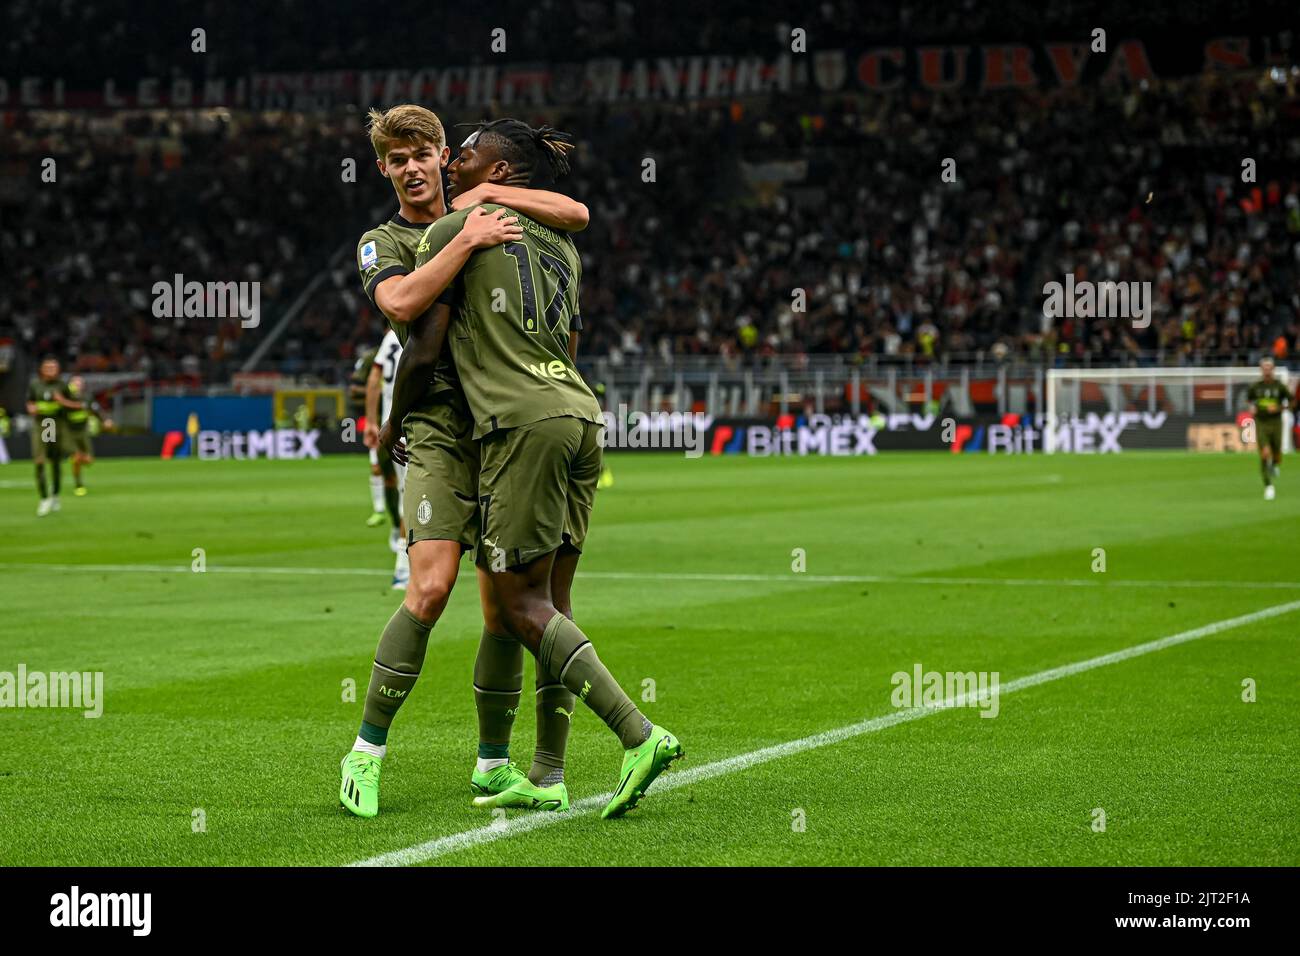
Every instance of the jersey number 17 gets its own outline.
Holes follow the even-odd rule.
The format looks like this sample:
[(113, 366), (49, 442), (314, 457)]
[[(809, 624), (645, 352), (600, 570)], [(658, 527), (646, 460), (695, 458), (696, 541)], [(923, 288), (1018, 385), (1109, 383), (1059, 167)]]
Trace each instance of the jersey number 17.
[[(547, 302), (543, 317), (548, 331), (555, 333), (568, 310), (567, 293), (572, 277), (572, 271), (561, 258), (539, 248), (537, 254), (543, 276), (541, 295)], [(528, 246), (522, 242), (514, 241), (503, 244), (503, 251), (515, 260), (519, 278), (522, 302), (522, 322), (525, 333), (537, 334), (540, 330), (538, 311), (538, 291)]]

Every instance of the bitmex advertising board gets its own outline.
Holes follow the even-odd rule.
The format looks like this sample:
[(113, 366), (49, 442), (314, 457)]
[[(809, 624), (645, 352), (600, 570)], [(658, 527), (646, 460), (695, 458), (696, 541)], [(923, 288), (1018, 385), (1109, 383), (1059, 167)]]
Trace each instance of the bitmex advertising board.
[(953, 453), (1028, 454), (1051, 452), (1098, 454), (1121, 452), (1127, 448), (1185, 447), (1185, 423), (1181, 428), (1164, 412), (1144, 413), (1128, 412), (1064, 419), (1050, 426), (1035, 417), (1016, 415), (962, 419), (930, 414), (905, 413), (886, 415), (786, 415), (770, 421), (724, 419), (711, 423), (706, 444), (708, 454), (747, 454), (753, 456), (861, 456), (897, 450), (932, 450)]
[(639, 416), (633, 425), (606, 413), (606, 448), (621, 450), (684, 451), (687, 455), (814, 456), (851, 457), (901, 450), (928, 450), (970, 454), (1033, 454), (1046, 453), (1109, 454), (1148, 449), (1221, 450), (1249, 450), (1250, 442), (1208, 442), (1207, 433), (1242, 432), (1242, 422), (1224, 421), (1212, 416), (1191, 418), (1162, 412), (1128, 411), (1063, 418), (1049, 425), (1042, 417), (1013, 414), (959, 419), (933, 414), (901, 413), (886, 415), (786, 415), (771, 419), (716, 418), (706, 415), (652, 414)]
[[(714, 418), (706, 414), (656, 413), (618, 416), (607, 412), (604, 445), (609, 452), (651, 451), (696, 457), (714, 455), (854, 457), (897, 451), (932, 451), (959, 454), (1112, 454), (1132, 450), (1170, 449), (1221, 453), (1254, 451), (1253, 432), (1245, 415), (1234, 421), (1209, 416), (1192, 418), (1159, 412), (1123, 412), (1064, 418), (1050, 426), (1037, 416), (1006, 415), (962, 419), (930, 414), (904, 413), (885, 415), (786, 415), (773, 418)], [(355, 431), (278, 429), (242, 430), (199, 429), (193, 421), (190, 428), (157, 435), (125, 436), (105, 433), (94, 440), (97, 457), (136, 456), (209, 460), (270, 458), (313, 459), (326, 455), (368, 452)], [(0, 462), (30, 458), (28, 435), (19, 433), (0, 439)]]

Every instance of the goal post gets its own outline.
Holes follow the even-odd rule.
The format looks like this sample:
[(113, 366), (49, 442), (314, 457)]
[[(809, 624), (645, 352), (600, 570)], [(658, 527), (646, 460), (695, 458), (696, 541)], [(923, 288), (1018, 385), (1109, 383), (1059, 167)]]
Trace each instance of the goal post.
[[(1128, 447), (1159, 448), (1210, 451), (1239, 451), (1253, 449), (1253, 444), (1238, 426), (1239, 414), (1250, 411), (1246, 392), (1262, 376), (1257, 366), (1228, 367), (1146, 368), (1072, 368), (1047, 370), (1044, 386), (1045, 428), (1061, 429), (1074, 422), (1096, 418), (1127, 421), (1140, 435), (1139, 443), (1125, 442)], [(1284, 415), (1284, 451), (1293, 451), (1293, 415), (1289, 412)], [(1280, 363), (1274, 374), (1294, 393), (1294, 376)], [(1063, 448), (1061, 442), (1045, 441), (1043, 447), (1048, 454)]]

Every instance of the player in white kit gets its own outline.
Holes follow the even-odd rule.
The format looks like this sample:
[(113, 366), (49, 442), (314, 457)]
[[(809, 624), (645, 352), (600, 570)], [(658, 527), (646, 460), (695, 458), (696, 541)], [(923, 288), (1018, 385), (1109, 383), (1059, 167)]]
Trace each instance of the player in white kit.
[[(366, 443), (371, 449), (372, 461), (377, 461), (376, 441), (380, 423), (387, 420), (391, 404), (394, 380), (401, 353), (401, 345), (394, 331), (390, 327), (375, 355), (374, 368), (379, 372), (377, 384), (374, 375), (370, 376), (367, 385), (367, 408)], [(404, 590), (408, 585), (410, 570), (406, 547), (405, 527), (400, 524), (393, 531), (389, 544), (396, 553), (396, 561), (392, 585), (393, 589)], [(406, 470), (404, 465), (391, 461), (384, 463), (395, 472), (398, 497), (397, 515), (402, 515), (401, 498)], [(374, 427), (373, 438), (371, 432), (372, 422)]]

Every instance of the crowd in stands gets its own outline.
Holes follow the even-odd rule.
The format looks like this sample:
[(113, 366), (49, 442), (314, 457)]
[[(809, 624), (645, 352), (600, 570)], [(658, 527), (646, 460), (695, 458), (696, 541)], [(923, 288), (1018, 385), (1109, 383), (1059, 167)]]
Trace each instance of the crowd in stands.
[(362, 194), (341, 181), (339, 157), (355, 151), (337, 126), (302, 116), (198, 113), (138, 114), (101, 117), (79, 112), (19, 114), (0, 133), (0, 251), (7, 266), (0, 290), (0, 337), (13, 337), (31, 357), (56, 352), (78, 371), (138, 371), (158, 380), (189, 374), (216, 382), (228, 377), (256, 329), (244, 328), (239, 314), (222, 319), (177, 315), (153, 293), (156, 282), (173, 285), (178, 274), (187, 282), (261, 282), (259, 328), (321, 269), (325, 257), (361, 218)]
[[(975, 354), (1053, 362), (1209, 361), (1270, 351), (1285, 359), (1300, 348), (1300, 77), (1253, 75), (1027, 93), (898, 93), (890, 96), (782, 97), (714, 104), (595, 108), (543, 118), (579, 137), (571, 176), (556, 185), (589, 205), (592, 225), (576, 240), (583, 255), (584, 354), (620, 363), (690, 354), (718, 355), (736, 361), (777, 354), (937, 361)], [(0, 289), (0, 330), (33, 355), (56, 350), (73, 366), (228, 379), (283, 310), (321, 272), (325, 279), (260, 367), (296, 372), (346, 369), (359, 347), (377, 342), (382, 321), (360, 289), (351, 251), (362, 231), (396, 211), (391, 188), (376, 174), (359, 115), (165, 114), (19, 114), (0, 134), (0, 244), (8, 280)], [(177, 273), (202, 280), (261, 280), (262, 325), (154, 316), (152, 285)], [(1079, 279), (1151, 282), (1155, 301), (1149, 329), (1113, 319), (1044, 319), (1042, 287), (1069, 274)], [(57, 182), (41, 183), (41, 157), (56, 159)], [(341, 161), (357, 160), (355, 183), (340, 175)], [(1241, 181), (1246, 158), (1254, 160), (1255, 183)], [(443, 116), (455, 147), (454, 123), (479, 116)]]
[[(810, 50), (834, 46), (865, 47), (891, 42), (929, 42), (986, 37), (996, 40), (1061, 39), (1078, 34), (1080, 24), (1104, 25), (1117, 35), (1167, 34), (1172, 28), (1246, 36), (1269, 24), (1290, 22), (1292, 0), (1254, 0), (1246, 4), (1203, 0), (1149, 0), (1141, 5), (1121, 0), (902, 0), (892, 3), (827, 0), (802, 5), (785, 0), (713, 0), (703, 10), (696, 0), (499, 0), (493, 4), (431, 5), (425, 0), (389, 0), (378, 10), (344, 7), (336, 14), (318, 0), (247, 0), (239, 4), (135, 0), (129, 6), (105, 0), (9, 0), (0, 10), (0, 60), (6, 64), (6, 77), (62, 77), (71, 88), (112, 78), (127, 84), (134, 76), (233, 76), (259, 72), (382, 69), (411, 63), (413, 53), (419, 64), (441, 63), (578, 61), (595, 57), (669, 56), (702, 53), (754, 53), (786, 46), (793, 26), (805, 29)], [(506, 30), (506, 50), (492, 49), (492, 30)], [(193, 30), (206, 31), (202, 54), (193, 51)], [(556, 35), (563, 37), (562, 55), (557, 56)]]
[[(695, 353), (730, 357), (832, 353), (931, 360), (975, 354), (1062, 364), (1246, 360), (1264, 350), (1284, 358), (1300, 353), (1300, 102), (1295, 87), (1241, 79), (1185, 82), (1144, 90), (1095, 90), (1023, 95), (844, 99), (811, 107), (798, 101), (569, 116), (555, 120), (584, 139), (565, 189), (589, 204), (593, 222), (577, 241), (584, 254), (584, 353), (623, 363)], [(1074, 280), (1150, 282), (1153, 301), (1148, 329), (1112, 317), (1043, 319), (1043, 285)], [(309, 308), (301, 347), (318, 350), (369, 309), (347, 260)], [(1244, 157), (1255, 159), (1255, 183), (1241, 182)], [(943, 182), (941, 158), (955, 159), (955, 182)], [(642, 182), (643, 159), (656, 159), (654, 183)]]

